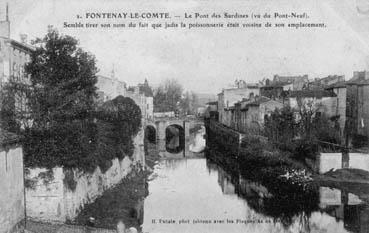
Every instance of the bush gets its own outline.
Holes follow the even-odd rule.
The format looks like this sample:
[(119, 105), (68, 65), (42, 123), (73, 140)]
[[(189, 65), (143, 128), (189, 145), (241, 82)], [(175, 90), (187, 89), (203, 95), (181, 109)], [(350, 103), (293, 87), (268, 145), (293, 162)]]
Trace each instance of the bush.
[(300, 161), (304, 161), (306, 157), (307, 158), (315, 160), (319, 150), (319, 146), (318, 145), (315, 141), (298, 140), (296, 141), (295, 142), (295, 147), (293, 155), (293, 159), (294, 158)]

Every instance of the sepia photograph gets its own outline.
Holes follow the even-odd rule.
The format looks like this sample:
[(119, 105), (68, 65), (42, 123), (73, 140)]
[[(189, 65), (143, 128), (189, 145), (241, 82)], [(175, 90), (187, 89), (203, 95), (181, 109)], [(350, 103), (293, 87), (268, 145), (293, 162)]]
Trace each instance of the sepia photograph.
[(0, 0), (0, 233), (369, 233), (369, 0), (95, 0)]

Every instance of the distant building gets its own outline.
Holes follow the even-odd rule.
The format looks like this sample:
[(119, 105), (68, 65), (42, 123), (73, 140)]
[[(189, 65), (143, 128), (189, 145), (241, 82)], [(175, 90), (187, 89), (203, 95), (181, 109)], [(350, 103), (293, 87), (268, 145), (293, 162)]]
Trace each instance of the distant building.
[(323, 89), (333, 85), (333, 84), (345, 82), (345, 78), (344, 75), (329, 75), (329, 76), (321, 78), (317, 78), (313, 81), (309, 82), (307, 89)]
[(0, 199), (0, 221), (1, 225), (0, 230), (1, 233), (15, 232), (23, 232), (24, 228), (25, 211), (24, 196), (23, 151), (18, 138), (16, 135), (0, 129), (0, 188), (1, 192)]
[(361, 72), (354, 72), (353, 78), (346, 83), (347, 91), (346, 119), (347, 118), (346, 130), (348, 137), (348, 143), (354, 139), (353, 137), (358, 138), (365, 143), (369, 143), (369, 71), (365, 71)]
[(312, 110), (317, 113), (315, 114), (324, 115), (328, 117), (332, 117), (336, 116), (337, 112), (337, 95), (333, 92), (326, 90), (302, 90), (300, 91), (294, 91), (290, 92), (288, 99), (288, 103), (291, 108), (295, 109), (299, 109), (300, 107), (304, 107)]
[(308, 75), (294, 76), (286, 76), (274, 75), (273, 79), (273, 83), (292, 83), (293, 85), (292, 91), (293, 90), (302, 90), (306, 85), (309, 81), (308, 79)]
[(146, 118), (149, 119), (153, 119), (154, 117), (154, 112), (153, 95), (153, 91), (151, 87), (149, 85), (147, 80), (146, 78), (143, 84), (138, 84), (140, 94), (145, 96), (146, 98)]
[(234, 108), (234, 104), (242, 100), (243, 99), (249, 99), (260, 95), (260, 89), (258, 85), (245, 85), (245, 87), (239, 88), (223, 89), (223, 91), (219, 94), (218, 95), (218, 103), (219, 121), (225, 125), (231, 126), (231, 115), (230, 111)]
[(142, 116), (144, 120), (151, 120), (154, 118), (153, 105), (153, 96), (148, 92), (142, 89), (142, 85), (138, 85), (138, 86), (129, 87), (127, 91), (127, 92), (126, 96), (129, 97), (134, 100), (136, 104), (140, 107)]
[(99, 75), (97, 76), (98, 80), (96, 85), (97, 89), (98, 97), (98, 102), (105, 102), (105, 101), (113, 99), (119, 95), (126, 96), (127, 88), (126, 83), (117, 79), (114, 75), (110, 77)]
[(345, 128), (346, 120), (347, 93), (346, 83), (344, 82), (339, 82), (326, 87), (326, 90), (333, 92), (337, 96), (336, 100), (336, 104), (335, 115), (338, 121), (340, 128), (340, 133), (341, 141), (344, 142), (345, 136), (344, 132)]
[[(19, 42), (10, 38), (10, 23), (6, 14), (6, 21), (0, 21), (0, 90), (3, 90), (5, 85), (11, 81), (23, 86), (26, 86), (30, 85), (30, 81), (29, 77), (25, 73), (25, 66), (30, 60), (31, 55), (35, 49), (35, 48), (27, 44), (26, 43), (26, 36), (22, 34), (22, 40), (23, 41)], [(15, 108), (16, 114), (28, 114), (27, 100), (26, 96), (26, 92), (19, 91), (14, 95), (15, 101)], [(24, 126), (22, 123), (21, 125), (23, 128)]]
[(234, 129), (242, 132), (246, 132), (259, 133), (262, 128), (263, 128), (264, 124), (265, 116), (269, 116), (275, 109), (283, 108), (283, 103), (279, 101), (270, 99), (266, 97), (261, 96), (256, 98), (253, 100), (245, 100), (236, 104), (234, 114), (233, 121), (235, 122)]
[(282, 100), (286, 98), (287, 97), (287, 93), (285, 92), (292, 91), (293, 89), (293, 83), (287, 82), (279, 82), (273, 83), (267, 82), (265, 86), (260, 87), (260, 95), (272, 99)]

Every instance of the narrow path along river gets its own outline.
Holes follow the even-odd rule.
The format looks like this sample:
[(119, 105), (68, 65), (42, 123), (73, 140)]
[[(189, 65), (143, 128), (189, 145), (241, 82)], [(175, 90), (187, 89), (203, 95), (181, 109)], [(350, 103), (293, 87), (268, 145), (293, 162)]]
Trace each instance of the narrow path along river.
[[(196, 156), (162, 159), (156, 162), (152, 173), (148, 177), (145, 186), (141, 181), (138, 188), (124, 186), (118, 187), (114, 194), (105, 198), (112, 199), (119, 199), (119, 214), (114, 213), (114, 208), (108, 208), (109, 212), (84, 212), (84, 217), (93, 216), (101, 226), (112, 227), (120, 218), (128, 227), (135, 226), (142, 232), (159, 233), (171, 233), (175, 232), (192, 233), (256, 232), (260, 233), (315, 232), (341, 233), (352, 232), (369, 232), (369, 207), (359, 197), (349, 192), (327, 187), (318, 187), (317, 194), (320, 200), (316, 204), (317, 208), (306, 212), (286, 213), (275, 201), (278, 197), (273, 199), (267, 189), (256, 181), (252, 181), (228, 173), (219, 165), (206, 158), (203, 153), (197, 153)], [(202, 140), (202, 137), (194, 135), (195, 140)], [(134, 199), (130, 201), (124, 200), (122, 196)], [(128, 195), (121, 195), (125, 192), (132, 192)], [(104, 200), (104, 196), (96, 201)], [(197, 142), (198, 146), (203, 142)]]

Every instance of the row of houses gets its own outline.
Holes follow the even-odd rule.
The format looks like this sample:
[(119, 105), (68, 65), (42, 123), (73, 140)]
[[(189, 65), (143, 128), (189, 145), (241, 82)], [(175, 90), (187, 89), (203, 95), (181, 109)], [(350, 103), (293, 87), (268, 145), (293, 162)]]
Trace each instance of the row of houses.
[(281, 76), (275, 75), (273, 79), (255, 84), (247, 84), (244, 82), (236, 81), (235, 87), (224, 89), (218, 95), (218, 101), (208, 103), (208, 108), (213, 116), (216, 116), (221, 123), (226, 126), (242, 132), (260, 132), (264, 124), (264, 119), (272, 113), (275, 109), (285, 106), (289, 106), (297, 111), (301, 107), (313, 109), (314, 114), (323, 115), (337, 122), (339, 126), (339, 133), (343, 142), (349, 143), (356, 138), (360, 138), (367, 141), (369, 137), (369, 71), (355, 71), (352, 78), (346, 82), (342, 75), (333, 75), (318, 79), (309, 80), (307, 75), (297, 76)]

